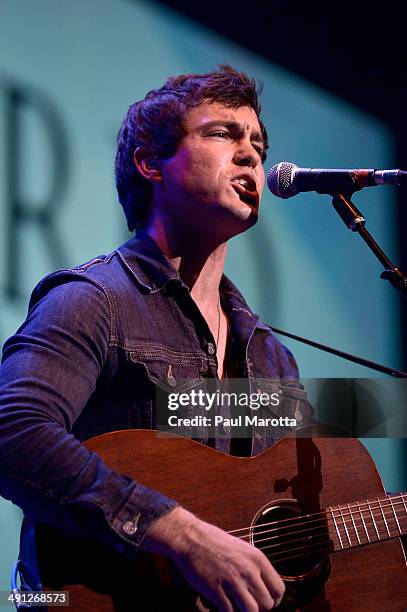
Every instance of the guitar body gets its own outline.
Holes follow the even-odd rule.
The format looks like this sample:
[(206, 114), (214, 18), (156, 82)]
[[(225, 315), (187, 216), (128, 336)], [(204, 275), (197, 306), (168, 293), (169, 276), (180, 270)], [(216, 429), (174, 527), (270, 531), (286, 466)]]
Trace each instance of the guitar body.
[[(367, 451), (357, 440), (328, 438), (285, 438), (257, 457), (243, 458), (229, 456), (187, 439), (172, 437), (158, 437), (154, 431), (128, 430), (102, 435), (87, 442), (86, 446), (101, 456), (110, 467), (168, 495), (203, 519), (229, 531), (249, 527), (272, 502), (283, 508), (287, 500), (296, 500), (311, 512), (360, 499), (375, 498), (384, 494), (381, 479)], [(102, 612), (140, 610), (147, 612), (170, 610), (181, 612), (194, 609), (195, 597), (163, 557), (140, 552), (132, 562), (93, 543), (68, 538), (42, 525), (38, 530), (37, 546), (42, 579), (46, 590), (70, 590), (70, 607), (76, 612), (95, 610)], [(289, 596), (283, 609), (307, 612), (339, 611), (354, 612), (403, 612), (407, 606), (407, 569), (400, 540), (396, 538), (330, 554), (321, 553), (320, 563), (311, 571), (308, 563), (304, 571), (296, 564), (286, 582)]]

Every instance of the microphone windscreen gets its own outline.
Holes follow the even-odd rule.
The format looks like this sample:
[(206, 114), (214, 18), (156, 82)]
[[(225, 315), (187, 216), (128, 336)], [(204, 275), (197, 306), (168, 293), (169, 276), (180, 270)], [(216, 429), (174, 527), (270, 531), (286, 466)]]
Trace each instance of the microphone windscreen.
[(295, 164), (288, 162), (281, 162), (274, 165), (269, 171), (267, 177), (267, 184), (270, 191), (278, 197), (286, 199), (295, 195), (299, 192), (295, 188), (293, 178), (297, 167)]

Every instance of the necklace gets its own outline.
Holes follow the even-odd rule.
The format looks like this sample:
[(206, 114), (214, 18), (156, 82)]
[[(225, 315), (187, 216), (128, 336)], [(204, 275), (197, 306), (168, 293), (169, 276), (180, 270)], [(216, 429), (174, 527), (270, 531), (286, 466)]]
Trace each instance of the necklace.
[(218, 348), (219, 343), (220, 331), (221, 313), (220, 300), (220, 294), (218, 297), (217, 311), (218, 309), (218, 325), (217, 334), (216, 345)]

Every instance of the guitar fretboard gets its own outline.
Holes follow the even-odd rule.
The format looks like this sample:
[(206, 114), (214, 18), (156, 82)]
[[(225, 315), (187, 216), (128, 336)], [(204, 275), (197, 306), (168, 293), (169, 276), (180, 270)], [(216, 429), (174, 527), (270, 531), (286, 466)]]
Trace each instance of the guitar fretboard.
[(361, 501), (327, 508), (326, 513), (328, 521), (329, 535), (335, 551), (347, 549), (397, 537), (407, 533), (407, 493), (383, 497), (372, 500)]

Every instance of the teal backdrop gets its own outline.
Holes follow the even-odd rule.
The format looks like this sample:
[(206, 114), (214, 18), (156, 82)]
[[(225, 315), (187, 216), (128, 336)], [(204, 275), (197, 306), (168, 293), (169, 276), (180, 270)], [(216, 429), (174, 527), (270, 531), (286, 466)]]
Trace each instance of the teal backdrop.
[[(153, 2), (114, 0), (72, 0), (68, 3), (49, 0), (2, 0), (0, 7), (0, 230), (2, 254), (0, 261), (0, 336), (3, 341), (25, 317), (30, 290), (43, 275), (58, 267), (74, 265), (113, 248), (129, 236), (115, 192), (113, 170), (116, 133), (127, 107), (170, 75), (187, 72), (205, 72), (225, 61), (263, 81), (263, 118), (271, 136), (267, 167), (284, 160), (310, 167), (393, 167), (395, 154), (391, 132), (376, 119), (266, 60)], [(266, 322), (373, 360), (401, 367), (398, 300), (390, 286), (378, 279), (382, 269), (358, 237), (347, 230), (332, 208), (329, 197), (303, 193), (288, 201), (278, 200), (266, 191), (262, 200), (261, 217), (256, 227), (231, 241), (226, 271)], [(354, 198), (367, 217), (368, 227), (391, 258), (397, 261), (395, 191), (384, 187), (365, 191)], [(295, 343), (286, 342), (297, 358), (303, 378), (369, 377), (369, 371)], [(405, 488), (405, 475), (400, 462), (402, 440), (380, 437), (365, 440), (378, 465), (388, 490)], [(17, 550), (20, 510), (2, 499), (0, 507), (0, 589), (8, 589), (8, 575)], [(46, 206), (52, 220), (48, 231), (37, 220)], [(15, 215), (16, 201), (24, 214)]]

